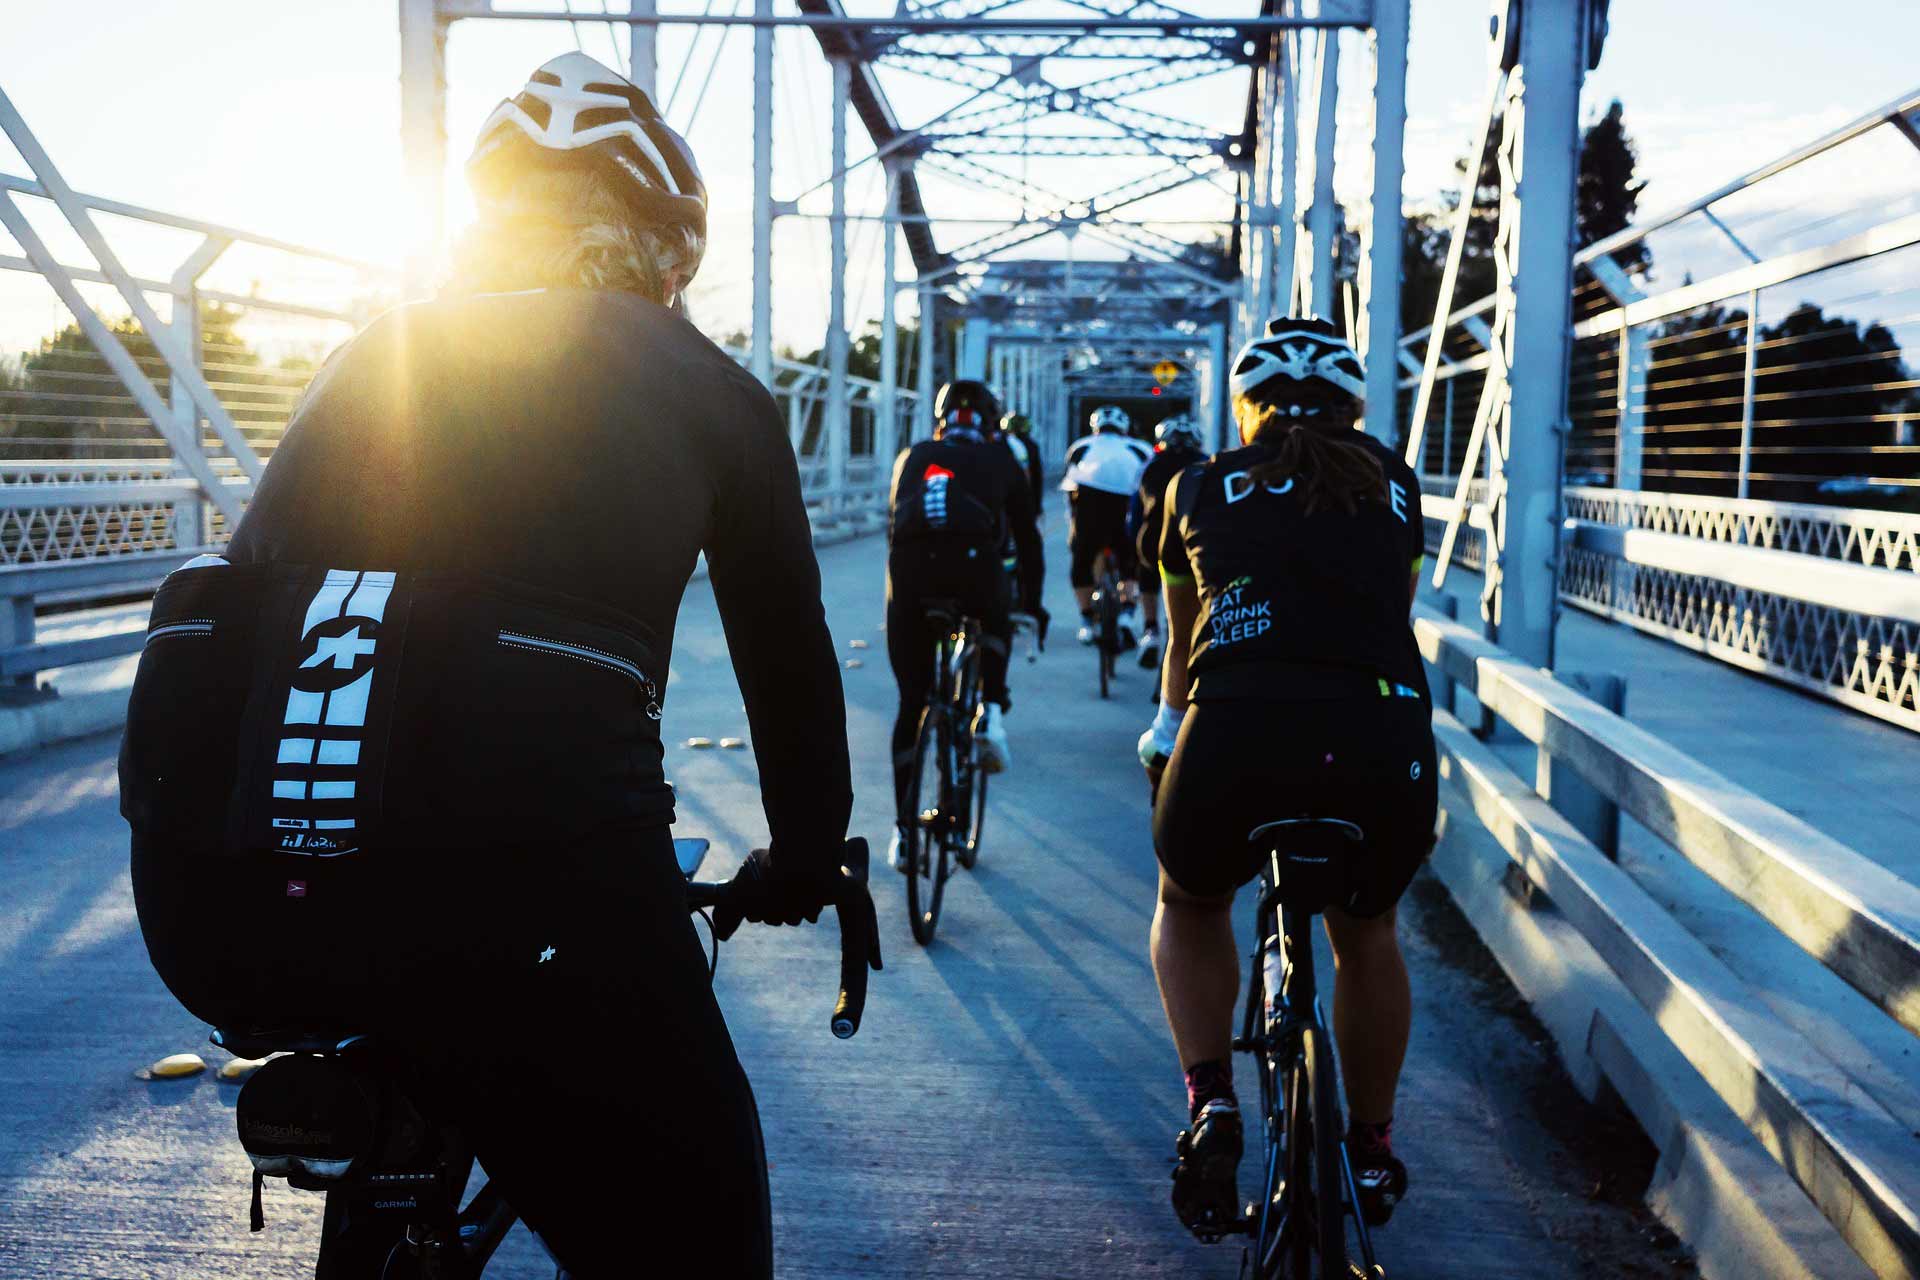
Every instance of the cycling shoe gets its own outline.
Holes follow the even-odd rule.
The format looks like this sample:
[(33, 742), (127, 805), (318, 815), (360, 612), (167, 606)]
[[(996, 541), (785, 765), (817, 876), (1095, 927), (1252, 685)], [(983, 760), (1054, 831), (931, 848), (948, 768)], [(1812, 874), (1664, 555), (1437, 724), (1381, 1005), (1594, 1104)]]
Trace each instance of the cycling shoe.
[(1361, 1150), (1350, 1144), (1348, 1153), (1362, 1217), (1369, 1227), (1383, 1226), (1388, 1222), (1397, 1204), (1406, 1195), (1408, 1180), (1405, 1165), (1389, 1152), (1376, 1149)]
[(1142, 637), (1138, 660), (1140, 668), (1149, 669), (1156, 667), (1160, 660), (1160, 641), (1157, 633), (1149, 631)]
[(1177, 1163), (1173, 1171), (1172, 1205), (1182, 1224), (1204, 1241), (1211, 1242), (1239, 1229), (1241, 1214), (1237, 1191), (1236, 1173), (1243, 1148), (1241, 1117), (1235, 1102), (1218, 1097), (1206, 1103), (1190, 1128), (1178, 1135), (1176, 1142)]

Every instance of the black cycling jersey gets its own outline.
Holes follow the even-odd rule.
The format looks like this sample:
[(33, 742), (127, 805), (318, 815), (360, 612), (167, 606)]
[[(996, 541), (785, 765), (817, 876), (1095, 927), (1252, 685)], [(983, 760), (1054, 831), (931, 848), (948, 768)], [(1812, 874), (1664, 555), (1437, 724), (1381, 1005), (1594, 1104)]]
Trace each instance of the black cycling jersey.
[(1164, 581), (1197, 583), (1200, 601), (1189, 662), (1196, 696), (1347, 697), (1374, 683), (1386, 696), (1427, 696), (1424, 671), (1408, 620), (1410, 576), (1425, 553), (1420, 491), (1412, 470), (1394, 453), (1357, 431), (1352, 438), (1380, 461), (1387, 491), (1360, 503), (1352, 515), (1328, 504), (1308, 515), (1301, 484), (1293, 479), (1262, 487), (1248, 478), (1249, 469), (1275, 455), (1263, 442), (1224, 453), (1180, 473), (1173, 482), (1159, 557)]
[[(638, 641), (655, 665), (648, 678), (664, 687), (681, 594), (704, 551), (760, 760), (779, 763), (761, 781), (773, 846), (808, 858), (837, 859), (852, 804), (839, 665), (824, 616), (810, 529), (785, 424), (766, 390), (680, 315), (626, 292), (555, 289), (512, 294), (450, 297), (389, 312), (334, 355), (305, 395), (226, 553), (230, 561), (486, 576), (559, 594)], [(637, 762), (623, 786), (658, 788), (661, 782), (658, 747)], [(567, 742), (548, 739), (543, 748), (564, 753)]]
[(901, 453), (894, 468), (889, 501), (889, 537), (891, 545), (937, 539), (997, 552), (1010, 535), (1018, 555), (1023, 604), (1035, 603), (1042, 551), (1028, 480), (1010, 452), (996, 443), (934, 439), (918, 442)]
[(1015, 433), (1007, 433), (1002, 438), (1008, 450), (1014, 457), (1026, 477), (1036, 520), (1044, 513), (1044, 482), (1039, 448), (1030, 437), (1022, 437)]
[(1178, 472), (1203, 459), (1205, 455), (1198, 450), (1181, 447), (1168, 447), (1158, 450), (1142, 474), (1136, 495), (1135, 545), (1144, 590), (1157, 590), (1159, 583), (1159, 557), (1167, 487)]

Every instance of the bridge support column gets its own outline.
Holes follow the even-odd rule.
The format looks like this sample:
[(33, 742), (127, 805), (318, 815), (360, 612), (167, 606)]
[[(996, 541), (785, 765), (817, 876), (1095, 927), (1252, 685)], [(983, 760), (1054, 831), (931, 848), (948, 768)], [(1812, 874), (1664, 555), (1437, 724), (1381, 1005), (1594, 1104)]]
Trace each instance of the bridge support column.
[(880, 372), (880, 388), (872, 449), (878, 474), (888, 467), (900, 443), (898, 382), (897, 271), (897, 241), (899, 233), (899, 176), (894, 164), (884, 161), (886, 188), (885, 220), (882, 225), (882, 298)]
[(1504, 301), (1512, 308), (1504, 329), (1496, 323), (1496, 341), (1504, 340), (1510, 377), (1504, 410), (1495, 422), (1498, 469), (1489, 474), (1489, 501), (1495, 504), (1500, 564), (1496, 638), (1502, 647), (1531, 664), (1551, 668), (1554, 662), (1563, 461), (1567, 421), (1579, 94), (1585, 70), (1586, 36), (1584, 0), (1528, 0), (1520, 38), (1520, 86), (1510, 85), (1508, 120), (1520, 112), (1518, 136), (1509, 138), (1499, 248)]
[(1650, 357), (1648, 341), (1650, 331), (1623, 324), (1619, 337), (1619, 363), (1617, 397), (1617, 423), (1614, 484), (1616, 488), (1638, 491), (1643, 485), (1643, 458), (1645, 438), (1645, 407), (1646, 381)]
[(1308, 216), (1313, 261), (1308, 279), (1311, 314), (1331, 320), (1334, 314), (1335, 296), (1334, 266), (1336, 205), (1333, 186), (1338, 76), (1338, 31), (1322, 28), (1318, 34), (1320, 63), (1317, 90), (1313, 201)]
[(1298, 70), (1300, 34), (1289, 30), (1279, 36), (1280, 150), (1279, 198), (1276, 212), (1278, 240), (1273, 252), (1274, 275), (1269, 312), (1258, 317), (1249, 335), (1261, 333), (1271, 316), (1292, 313), (1298, 258), (1297, 180), (1299, 144)]
[(913, 423), (906, 434), (909, 442), (924, 438), (931, 433), (933, 421), (933, 406), (937, 390), (935, 367), (936, 335), (938, 324), (934, 288), (922, 282), (918, 288), (919, 312), (917, 336), (919, 352), (918, 384), (920, 397)]
[(1397, 397), (1403, 238), (1402, 215), (1407, 62), (1410, 0), (1374, 0), (1373, 44), (1375, 67), (1373, 178), (1369, 216), (1370, 242), (1367, 248), (1367, 393), (1366, 430), (1374, 439), (1391, 448), (1398, 444)]
[(831, 59), (832, 84), (830, 132), (831, 138), (831, 185), (829, 307), (826, 353), (828, 383), (822, 442), (827, 460), (827, 483), (832, 507), (836, 513), (844, 496), (851, 427), (848, 388), (848, 336), (846, 326), (846, 285), (847, 265), (846, 116), (849, 105), (851, 65), (844, 56)]
[[(1537, 750), (1536, 791), (1609, 858), (1618, 859), (1620, 820), (1619, 807), (1563, 760), (1556, 760), (1544, 746)], [(1610, 673), (1556, 672), (1554, 677), (1616, 714), (1624, 714), (1626, 690), (1624, 678)]]
[(440, 17), (436, 0), (400, 0), (401, 86), (401, 123), (403, 162), (413, 222), (406, 266), (406, 287), (410, 298), (428, 294), (437, 270), (440, 243), (444, 229), (444, 176), (447, 146), (445, 115), (447, 22)]
[[(753, 30), (753, 206), (750, 371), (770, 392), (774, 386), (773, 359), (771, 262), (774, 213), (772, 185), (774, 28), (762, 25)], [(755, 17), (768, 20), (773, 14), (772, 0), (754, 0)]]
[[(659, 107), (660, 103), (657, 88), (656, 26), (646, 22), (629, 22), (629, 63), (628, 78)], [(629, 12), (636, 16), (650, 16), (657, 13), (656, 0), (629, 0)]]
[(992, 326), (990, 321), (977, 318), (969, 318), (964, 323), (961, 336), (961, 348), (958, 355), (955, 378), (984, 380), (988, 378), (988, 354), (991, 340)]
[(1197, 387), (1202, 402), (1197, 416), (1211, 452), (1226, 449), (1231, 420), (1229, 380), (1229, 363), (1233, 354), (1228, 348), (1226, 325), (1222, 322), (1211, 327), (1208, 340), (1207, 377)]

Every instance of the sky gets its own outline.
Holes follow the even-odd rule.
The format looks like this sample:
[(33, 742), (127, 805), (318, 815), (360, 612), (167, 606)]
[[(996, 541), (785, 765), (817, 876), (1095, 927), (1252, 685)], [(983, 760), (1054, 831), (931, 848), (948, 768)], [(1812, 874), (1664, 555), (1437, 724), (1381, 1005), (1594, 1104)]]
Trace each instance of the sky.
[[(65, 0), (0, 0), (7, 35), (0, 47), (0, 84), (75, 188), (386, 264), (402, 260), (407, 224), (398, 133), (396, 0), (100, 0), (77, 9)], [(1618, 96), (1642, 155), (1643, 211), (1673, 205), (1915, 87), (1920, 5), (1913, 0), (1852, 0), (1824, 11), (1847, 19), (1817, 21), (1802, 0), (1614, 0), (1607, 50), (1582, 99), (1587, 118)], [(705, 35), (688, 60), (689, 27), (661, 33), (661, 93), (666, 96), (684, 63), (692, 66), (668, 114), (677, 124), (698, 112), (688, 132), (713, 192), (713, 243), (692, 301), (709, 332), (744, 326), (747, 313), (751, 72), (747, 34)], [(1409, 205), (1431, 204), (1452, 180), (1453, 159), (1467, 147), (1485, 85), (1486, 0), (1414, 0), (1406, 190)], [(485, 112), (545, 58), (575, 45), (564, 23), (461, 22), (449, 42), (450, 211), (456, 223), (470, 215), (456, 166)], [(777, 68), (775, 193), (790, 197), (826, 176), (828, 72), (806, 32), (782, 32)], [(776, 338), (802, 350), (818, 345), (826, 311), (826, 227), (820, 220), (781, 219), (776, 232)], [(37, 283), (0, 271), (0, 351), (16, 350), (64, 323), (59, 306)], [(262, 278), (281, 293), (342, 289), (339, 272), (291, 270), (272, 255), (233, 255), (208, 281), (241, 292)], [(1245, 80), (1229, 74), (1166, 93), (1155, 105), (1225, 128), (1238, 122)], [(1339, 119), (1341, 193), (1365, 191), (1365, 76), (1348, 76)], [(194, 240), (114, 225), (109, 232), (134, 271), (165, 277)], [(854, 227), (848, 277), (855, 323), (879, 314), (878, 235), (870, 225)], [(903, 76), (886, 82), (902, 121), (913, 125), (955, 100), (934, 82)], [(1226, 198), (1210, 188), (1156, 201), (1147, 211), (1166, 217), (1223, 218)], [(965, 189), (929, 181), (929, 205), (978, 217), (1003, 213), (1009, 206)], [(852, 210), (878, 212), (883, 197), (873, 165), (849, 180)], [(34, 219), (70, 263), (81, 253), (39, 209)], [(581, 32), (588, 51), (613, 61), (611, 33), (601, 26)], [(1187, 6), (1203, 13), (1243, 11), (1244, 5), (1207, 0)], [(23, 162), (0, 140), (0, 171), (23, 173)], [(1347, 66), (1361, 70), (1359, 38), (1348, 36)], [(800, 207), (822, 213), (827, 193), (817, 190)], [(985, 228), (945, 232), (944, 248)], [(857, 124), (850, 134), (850, 155), (866, 150)], [(849, 2), (853, 12), (893, 7)], [(1058, 242), (1033, 249), (1054, 257)]]

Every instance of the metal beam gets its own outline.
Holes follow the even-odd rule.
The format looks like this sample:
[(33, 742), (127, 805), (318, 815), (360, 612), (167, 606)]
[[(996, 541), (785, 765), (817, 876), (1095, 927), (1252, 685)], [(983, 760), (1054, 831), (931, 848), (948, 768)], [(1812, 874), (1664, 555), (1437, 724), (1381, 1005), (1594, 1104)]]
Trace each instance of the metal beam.
[(1398, 438), (1396, 355), (1398, 351), (1402, 285), (1404, 144), (1410, 0), (1375, 0), (1373, 42), (1375, 77), (1373, 172), (1369, 223), (1367, 321), (1367, 391), (1366, 430), (1377, 441), (1391, 449)]

